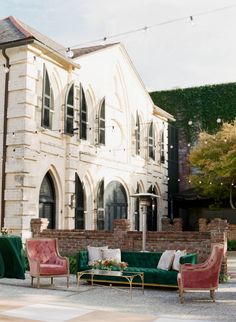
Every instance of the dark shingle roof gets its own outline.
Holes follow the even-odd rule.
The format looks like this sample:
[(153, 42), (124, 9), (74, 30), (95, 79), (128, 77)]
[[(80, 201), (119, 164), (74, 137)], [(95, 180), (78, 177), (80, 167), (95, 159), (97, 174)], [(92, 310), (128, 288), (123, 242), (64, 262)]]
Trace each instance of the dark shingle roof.
[(74, 54), (73, 58), (79, 57), (90, 53), (104, 49), (111, 46), (117, 45), (119, 43), (110, 43), (112, 44), (100, 45), (87, 47), (74, 49), (72, 50)]
[(1, 20), (0, 21), (0, 45), (14, 43), (21, 40), (27, 40), (34, 39), (38, 41), (49, 48), (63, 55), (66, 50), (66, 48), (47, 37), (36, 30), (20, 21), (14, 17), (10, 16), (6, 18)]

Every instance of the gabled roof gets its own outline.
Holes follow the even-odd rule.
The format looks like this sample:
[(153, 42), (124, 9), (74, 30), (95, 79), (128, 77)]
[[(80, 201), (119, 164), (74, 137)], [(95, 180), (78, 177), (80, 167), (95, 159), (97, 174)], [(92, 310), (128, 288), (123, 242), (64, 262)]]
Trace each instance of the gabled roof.
[(12, 16), (10, 16), (1, 20), (0, 21), (0, 48), (7, 47), (12, 47), (16, 46), (20, 44), (25, 44), (30, 43), (36, 41), (45, 48), (48, 48), (48, 51), (52, 51), (58, 56), (59, 56), (71, 64), (74, 64), (72, 60), (68, 59), (65, 55), (66, 51), (66, 48), (42, 34), (33, 28), (29, 26)]
[(100, 45), (87, 47), (74, 49), (72, 50), (74, 54), (73, 58), (76, 58), (93, 52), (105, 49), (105, 48), (119, 44), (117, 43), (110, 43), (112, 44)]

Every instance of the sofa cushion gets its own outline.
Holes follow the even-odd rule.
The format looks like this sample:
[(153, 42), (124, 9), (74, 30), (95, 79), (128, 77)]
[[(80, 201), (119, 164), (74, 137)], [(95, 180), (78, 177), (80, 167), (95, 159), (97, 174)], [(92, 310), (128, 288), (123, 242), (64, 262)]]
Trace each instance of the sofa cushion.
[(120, 261), (121, 263), (121, 251), (118, 247), (118, 249), (102, 249), (102, 253), (103, 259), (114, 260), (119, 263)]
[(64, 275), (65, 273), (65, 265), (46, 264), (40, 264), (40, 275), (54, 275), (52, 276), (60, 275)]
[(174, 261), (173, 259), (172, 269), (178, 271), (179, 271), (180, 265), (180, 257), (181, 257), (187, 254), (187, 251), (185, 250), (177, 250), (174, 255)]
[(87, 246), (88, 252), (88, 264), (91, 265), (92, 265), (94, 261), (101, 260), (103, 259), (102, 249), (103, 250), (108, 248), (108, 246), (95, 247), (93, 246)]
[(174, 258), (175, 252), (175, 250), (167, 250), (165, 251), (164, 251), (158, 263), (157, 268), (165, 270), (170, 270), (170, 269), (172, 266)]

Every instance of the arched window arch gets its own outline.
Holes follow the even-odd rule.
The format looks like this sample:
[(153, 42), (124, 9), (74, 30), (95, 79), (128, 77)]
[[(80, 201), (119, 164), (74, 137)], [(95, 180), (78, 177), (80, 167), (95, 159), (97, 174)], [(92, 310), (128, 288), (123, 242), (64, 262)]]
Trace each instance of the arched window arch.
[(84, 91), (82, 86), (80, 86), (80, 138), (86, 140), (87, 140), (87, 114), (88, 116), (87, 109), (87, 104)]
[(52, 118), (54, 105), (53, 98), (53, 92), (48, 74), (48, 73), (45, 66), (44, 67), (43, 80), (43, 84), (42, 103), (42, 108), (41, 125), (46, 128), (52, 129)]
[(48, 227), (50, 229), (54, 229), (55, 227), (55, 190), (53, 182), (50, 174), (48, 173), (47, 173), (44, 178), (41, 185), (39, 197), (39, 217), (42, 218), (47, 218), (49, 222)]
[(105, 97), (102, 101), (99, 111), (98, 124), (98, 143), (100, 144), (104, 144), (105, 146), (105, 122), (106, 124), (105, 115)]
[(72, 84), (69, 89), (66, 99), (65, 117), (65, 133), (72, 134), (74, 133), (74, 84)]
[(97, 230), (104, 230), (104, 180), (102, 180), (99, 185), (98, 187), (97, 198)]
[(155, 159), (155, 142), (154, 129), (153, 122), (151, 122), (149, 127), (148, 138), (148, 154), (149, 158), (153, 159), (154, 161)]
[(135, 147), (136, 155), (140, 155), (140, 121), (139, 116), (137, 111), (136, 116), (136, 124), (135, 137), (135, 141), (136, 145)]

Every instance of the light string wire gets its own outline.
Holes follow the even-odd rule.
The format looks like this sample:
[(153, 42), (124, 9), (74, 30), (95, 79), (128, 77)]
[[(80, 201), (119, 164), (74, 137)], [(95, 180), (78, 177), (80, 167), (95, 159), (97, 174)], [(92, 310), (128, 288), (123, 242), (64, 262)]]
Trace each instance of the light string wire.
[(138, 28), (137, 29), (129, 30), (115, 34), (105, 37), (81, 43), (74, 45), (68, 47), (68, 49), (74, 48), (98, 42), (107, 41), (107, 40), (125, 36), (142, 31), (146, 31), (151, 29), (181, 21), (183, 21), (187, 19), (190, 19), (190, 21), (193, 21), (193, 17), (194, 18), (207, 15), (226, 10), (236, 7), (236, 3), (235, 5), (231, 5), (218, 8), (206, 11), (204, 11), (194, 14), (168, 20)]

